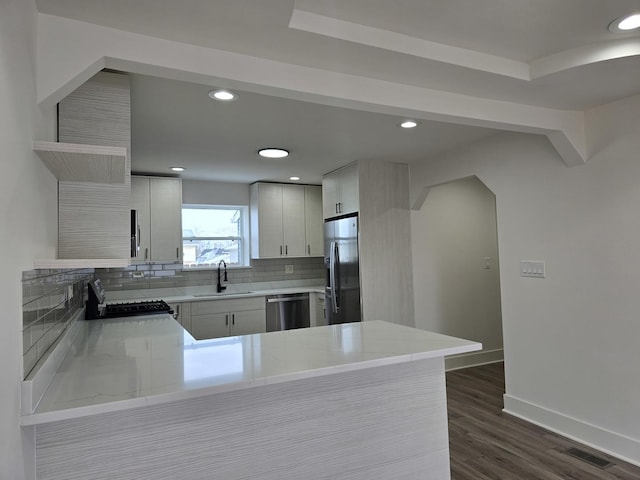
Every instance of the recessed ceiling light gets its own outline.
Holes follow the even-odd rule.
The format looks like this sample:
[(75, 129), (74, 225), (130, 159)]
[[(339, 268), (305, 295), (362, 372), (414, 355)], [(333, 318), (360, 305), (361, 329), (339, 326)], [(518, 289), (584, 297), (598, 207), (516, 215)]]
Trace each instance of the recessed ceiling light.
[(224, 101), (232, 101), (238, 98), (236, 94), (228, 90), (213, 90), (208, 93), (210, 98), (217, 100)]
[(278, 148), (265, 148), (258, 151), (259, 155), (266, 158), (286, 158), (290, 153), (286, 150)]
[(291, 176), (289, 179), (292, 181), (299, 181), (300, 179), (300, 177), (296, 176)]
[(402, 122), (398, 125), (402, 128), (409, 129), (414, 128), (418, 126), (419, 122), (412, 120), (406, 120)]
[(175, 172), (181, 172), (185, 170), (185, 168), (183, 167), (171, 167), (170, 169)]
[(626, 32), (640, 28), (640, 14), (636, 13), (619, 18), (610, 23), (608, 27), (609, 31), (616, 33)]

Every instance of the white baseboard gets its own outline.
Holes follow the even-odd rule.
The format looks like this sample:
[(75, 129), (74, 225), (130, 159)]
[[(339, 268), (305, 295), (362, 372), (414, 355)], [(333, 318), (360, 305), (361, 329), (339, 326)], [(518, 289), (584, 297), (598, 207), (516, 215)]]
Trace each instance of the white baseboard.
[(496, 349), (494, 350), (486, 350), (450, 356), (445, 358), (445, 370), (449, 371), (466, 368), (504, 361), (504, 349)]
[(505, 394), (504, 399), (504, 412), (591, 447), (629, 463), (640, 466), (640, 441), (588, 423)]

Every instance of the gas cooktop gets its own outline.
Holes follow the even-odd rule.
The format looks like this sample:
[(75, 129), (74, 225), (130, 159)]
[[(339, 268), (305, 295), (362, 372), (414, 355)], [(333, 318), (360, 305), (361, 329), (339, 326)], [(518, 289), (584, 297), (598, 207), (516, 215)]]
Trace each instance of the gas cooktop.
[(99, 279), (96, 279), (89, 282), (88, 297), (86, 304), (85, 319), (89, 320), (96, 319), (103, 319), (165, 313), (172, 313), (170, 306), (162, 300), (116, 303), (106, 304), (106, 294)]

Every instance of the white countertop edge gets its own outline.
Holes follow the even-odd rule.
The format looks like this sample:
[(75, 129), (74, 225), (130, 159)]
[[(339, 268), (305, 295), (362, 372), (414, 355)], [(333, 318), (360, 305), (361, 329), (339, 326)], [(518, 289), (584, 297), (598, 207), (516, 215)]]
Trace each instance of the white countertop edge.
[[(284, 286), (280, 287), (275, 286), (266, 287), (254, 286), (250, 284), (230, 284), (233, 290), (220, 294), (212, 293), (208, 295), (204, 290), (214, 289), (216, 286), (184, 287), (172, 287), (153, 289), (123, 290), (107, 291), (107, 304), (160, 298), (168, 303), (192, 302), (244, 298), (283, 294), (306, 293), (325, 293), (325, 287), (321, 285)], [(244, 292), (245, 287), (250, 293)], [(240, 290), (236, 294), (234, 290)]]
[(29, 414), (21, 416), (21, 426), (28, 426), (78, 418), (105, 413), (116, 412), (139, 407), (160, 405), (212, 395), (257, 387), (282, 383), (383, 366), (422, 360), (475, 351), (482, 349), (482, 344), (475, 342), (471, 342), (466, 345), (442, 348), (427, 352), (400, 354), (390, 357), (365, 360), (353, 363), (329, 366), (243, 381), (219, 385), (215, 385), (183, 391), (164, 393), (131, 399), (122, 400), (55, 411)]

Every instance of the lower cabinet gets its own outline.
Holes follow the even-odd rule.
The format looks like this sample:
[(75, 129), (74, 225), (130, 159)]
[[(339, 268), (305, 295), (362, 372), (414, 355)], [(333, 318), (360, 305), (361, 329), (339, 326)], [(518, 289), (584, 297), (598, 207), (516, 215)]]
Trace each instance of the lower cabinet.
[(188, 301), (184, 303), (171, 303), (168, 305), (172, 308), (174, 318), (191, 334), (191, 305)]
[(245, 335), (266, 332), (265, 297), (248, 297), (225, 300), (215, 300), (196, 302), (191, 303), (190, 333), (197, 340), (216, 338), (235, 335)]

